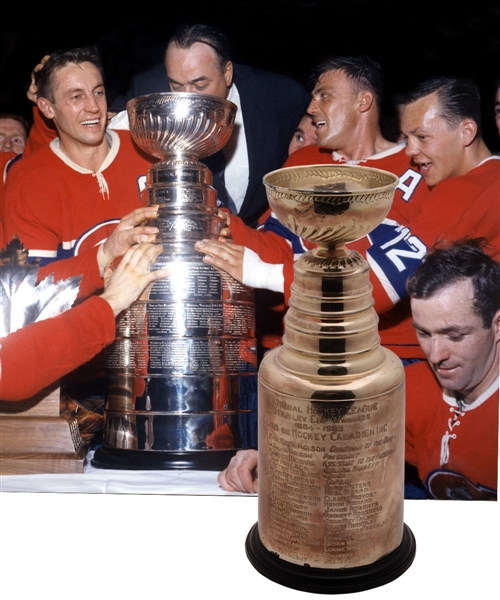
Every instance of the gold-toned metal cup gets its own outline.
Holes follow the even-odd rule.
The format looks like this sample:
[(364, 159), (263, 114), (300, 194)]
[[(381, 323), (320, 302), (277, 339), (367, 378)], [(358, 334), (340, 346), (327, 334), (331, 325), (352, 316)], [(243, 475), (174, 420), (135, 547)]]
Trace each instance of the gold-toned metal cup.
[(317, 165), (286, 168), (268, 174), (264, 179), (270, 205), (280, 221), (298, 235), (318, 243), (317, 248), (302, 255), (294, 266), (295, 274), (282, 346), (266, 353), (259, 370), (259, 519), (247, 538), (247, 556), (262, 574), (286, 586), (310, 592), (337, 593), (364, 590), (392, 581), (409, 567), (416, 551), (413, 536), (403, 522), (404, 454), (404, 369), (398, 357), (380, 345), (367, 262), (359, 253), (346, 249), (345, 244), (371, 232), (389, 212), (398, 178), (390, 173), (366, 167)]

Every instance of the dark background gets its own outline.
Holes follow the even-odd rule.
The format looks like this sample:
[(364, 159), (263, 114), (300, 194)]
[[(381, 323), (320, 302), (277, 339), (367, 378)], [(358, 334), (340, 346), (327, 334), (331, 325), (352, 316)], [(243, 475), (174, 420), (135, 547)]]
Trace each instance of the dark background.
[[(161, 61), (165, 46), (173, 29), (184, 21), (212, 23), (222, 27), (230, 39), (234, 61), (286, 74), (308, 85), (310, 69), (329, 54), (366, 54), (385, 65), (388, 95), (404, 92), (418, 80), (440, 74), (473, 78), (479, 84), (483, 100), (483, 123), (485, 139), (492, 150), (499, 150), (500, 143), (493, 121), (493, 100), (500, 75), (500, 0), (480, 0), (463, 5), (450, 1), (405, 2), (364, 0), (332, 0), (328, 2), (208, 2), (198, 8), (187, 2), (175, 4), (167, 2), (145, 2), (135, 5), (133, 15), (124, 17), (110, 14), (106, 19), (98, 6), (68, 4), (64, 27), (57, 28), (54, 16), (47, 20), (40, 6), (40, 14), (31, 14), (27, 7), (11, 17), (4, 15), (0, 24), (0, 112), (15, 112), (30, 117), (31, 107), (25, 97), (31, 70), (41, 57), (57, 49), (93, 44), (98, 46), (103, 57), (109, 103), (117, 95), (126, 91), (134, 74)], [(27, 16), (37, 25), (23, 27)], [(116, 13), (123, 13), (126, 8), (117, 4)]]

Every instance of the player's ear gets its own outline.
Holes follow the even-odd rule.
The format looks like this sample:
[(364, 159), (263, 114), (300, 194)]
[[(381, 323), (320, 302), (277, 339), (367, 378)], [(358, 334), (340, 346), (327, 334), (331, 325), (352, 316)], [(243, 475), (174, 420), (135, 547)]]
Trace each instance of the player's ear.
[(41, 97), (42, 98), (38, 98), (36, 102), (39, 109), (45, 117), (49, 119), (53, 119), (55, 115), (51, 104), (50, 101), (45, 98)]
[(495, 338), (495, 341), (498, 342), (500, 341), (500, 310), (494, 314), (492, 325)]
[(226, 65), (224, 66), (224, 70), (223, 72), (225, 80), (227, 87), (230, 87), (232, 83), (233, 77), (233, 64), (231, 61), (227, 61)]
[(500, 342), (500, 310), (498, 310), (493, 318), (493, 332), (495, 336), (495, 340), (496, 342)]
[(477, 125), (475, 121), (471, 119), (466, 119), (460, 124), (461, 130), (462, 141), (464, 146), (470, 146), (475, 139), (477, 135), (478, 129)]
[(367, 90), (363, 90), (358, 95), (358, 108), (360, 112), (365, 112), (370, 109), (374, 102), (374, 94)]

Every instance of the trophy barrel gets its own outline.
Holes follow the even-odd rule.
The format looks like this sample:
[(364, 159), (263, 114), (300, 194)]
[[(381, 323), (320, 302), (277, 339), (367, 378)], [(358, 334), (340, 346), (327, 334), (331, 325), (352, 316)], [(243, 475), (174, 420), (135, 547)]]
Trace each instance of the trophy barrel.
[(224, 223), (217, 213), (215, 190), (211, 186), (212, 174), (197, 158), (219, 149), (230, 136), (235, 110), (234, 104), (214, 97), (197, 94), (154, 94), (132, 100), (128, 105), (132, 136), (143, 149), (164, 159), (149, 169), (143, 198), (149, 205), (158, 205), (158, 216), (148, 224), (158, 227), (157, 241), (164, 247), (152, 268), (170, 267), (171, 276), (155, 282), (136, 302), (117, 319), (115, 342), (107, 349), (106, 364), (108, 379), (103, 447), (96, 451), (92, 464), (104, 468), (131, 469), (171, 469), (182, 468), (222, 470), (237, 450), (257, 447), (257, 366), (253, 291), (202, 260), (204, 256), (194, 250), (194, 242), (207, 238), (217, 239)]
[[(401, 575), (414, 561), (415, 538), (403, 522), (405, 410), (404, 369), (398, 357), (380, 345), (367, 262), (359, 253), (343, 248), (353, 230), (373, 229), (386, 213), (391, 203), (371, 185), (364, 195), (357, 184), (354, 196), (339, 181), (362, 180), (370, 173), (332, 170), (332, 199), (323, 191), (331, 185), (325, 171), (311, 187), (302, 186), (295, 171), (293, 187), (279, 199), (285, 215), (292, 214), (298, 228), (309, 226), (323, 246), (302, 255), (293, 267), (295, 272), (282, 346), (267, 353), (260, 365), (258, 391), (259, 517), (246, 542), (247, 556), (255, 568), (267, 577), (283, 585), (305, 591), (323, 593), (348, 593), (383, 585)], [(342, 187), (342, 212), (336, 216), (337, 188)], [(394, 189), (398, 179), (389, 174), (380, 176)], [(322, 198), (317, 210), (317, 198), (311, 203), (307, 195), (316, 195), (320, 185)], [(289, 176), (285, 168), (278, 178), (286, 181)]]

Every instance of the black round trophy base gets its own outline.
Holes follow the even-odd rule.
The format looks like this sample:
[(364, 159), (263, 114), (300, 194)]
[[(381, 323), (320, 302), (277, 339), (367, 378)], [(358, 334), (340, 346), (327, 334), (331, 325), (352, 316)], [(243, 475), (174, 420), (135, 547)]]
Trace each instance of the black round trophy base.
[(349, 593), (363, 591), (384, 585), (394, 580), (404, 573), (412, 564), (416, 551), (416, 541), (411, 531), (405, 524), (402, 542), (399, 547), (388, 555), (369, 565), (351, 568), (331, 569), (323, 569), (296, 565), (283, 560), (265, 548), (260, 539), (258, 532), (258, 522), (249, 531), (246, 541), (246, 555), (256, 570), (269, 579), (283, 586), (306, 592), (332, 594)]
[(173, 452), (157, 451), (144, 451), (102, 448), (96, 450), (91, 462), (93, 467), (105, 469), (130, 470), (167, 470), (184, 469), (197, 470), (220, 471), (224, 470), (235, 453), (236, 449), (232, 450), (180, 451)]

